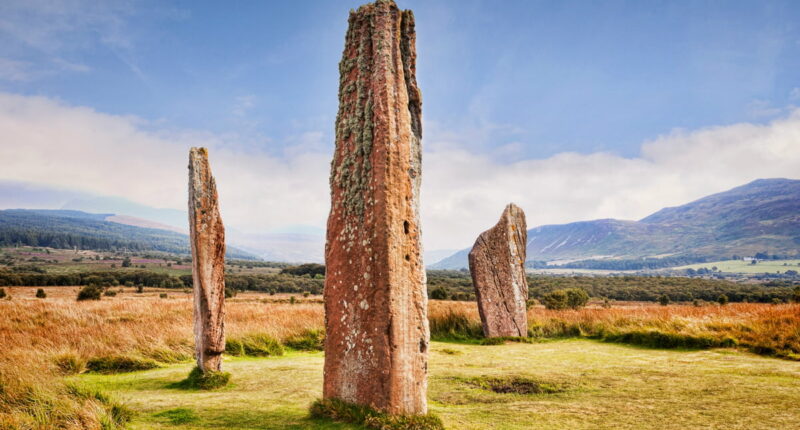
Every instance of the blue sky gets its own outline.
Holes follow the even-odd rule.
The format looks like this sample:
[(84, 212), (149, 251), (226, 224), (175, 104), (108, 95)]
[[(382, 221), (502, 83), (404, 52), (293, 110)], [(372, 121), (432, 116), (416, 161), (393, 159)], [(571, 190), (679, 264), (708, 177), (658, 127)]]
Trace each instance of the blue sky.
[[(609, 1), (599, 2), (507, 1), (401, 1), (399, 6), (413, 9), (417, 16), (420, 83), (424, 94), (424, 117), (438, 129), (481, 130), (471, 143), (480, 152), (512, 144), (513, 156), (543, 157), (564, 151), (607, 151), (628, 156), (637, 154), (642, 141), (674, 129), (766, 120), (790, 101), (792, 90), (800, 85), (800, 3), (766, 1)], [(114, 6), (77, 2), (66, 6), (80, 8), (51, 14), (43, 7), (20, 8), (5, 19), (17, 19), (18, 29), (0, 31), (0, 53), (4, 59), (26, 64), (32, 77), (0, 80), (1, 90), (15, 93), (44, 95), (112, 114), (133, 115), (170, 126), (205, 129), (218, 133), (237, 133), (258, 150), (277, 150), (293, 135), (308, 130), (321, 130), (330, 144), (336, 105), (337, 71), (348, 9), (358, 6), (359, 1), (233, 2), (111, 2)]]
[[(469, 245), (480, 231), (493, 224), (507, 202), (514, 201), (527, 211), (529, 226), (610, 217), (633, 219), (762, 177), (796, 177), (800, 165), (800, 1), (458, 1), (410, 0), (397, 3), (414, 11), (417, 20), (418, 78), (423, 94), (424, 145), (422, 213), (427, 249), (456, 248)], [(327, 172), (332, 151), (340, 57), (350, 8), (357, 8), (361, 1), (179, 1), (3, 0), (0, 4), (0, 159), (14, 160), (0, 171), (2, 207), (24, 206), (20, 184), (52, 187), (82, 195), (123, 197), (136, 204), (173, 210), (185, 208), (185, 159), (188, 146), (209, 146), (228, 225), (253, 233), (324, 228), (328, 207)]]

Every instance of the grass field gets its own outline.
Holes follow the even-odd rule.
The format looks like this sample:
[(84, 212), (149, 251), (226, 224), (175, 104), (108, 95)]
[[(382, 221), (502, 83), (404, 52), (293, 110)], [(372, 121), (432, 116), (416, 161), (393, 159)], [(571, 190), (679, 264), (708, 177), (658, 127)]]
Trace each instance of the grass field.
[(758, 261), (756, 265), (749, 262), (740, 260), (730, 260), (702, 263), (672, 268), (669, 270), (696, 269), (717, 267), (718, 270), (725, 273), (744, 273), (748, 274), (767, 273), (784, 273), (788, 270), (794, 270), (800, 272), (800, 260), (796, 259), (792, 260), (766, 260)]
[[(800, 363), (759, 357), (750, 354), (725, 350), (691, 351), (670, 351), (646, 349), (582, 340), (561, 340), (535, 344), (511, 343), (493, 346), (453, 344), (434, 342), (431, 349), (429, 398), (431, 410), (442, 418), (447, 428), (458, 429), (563, 429), (651, 429), (730, 428), (765, 429), (790, 428), (800, 422)], [(169, 387), (188, 373), (190, 365), (184, 364), (156, 370), (116, 375), (84, 375), (76, 379), (92, 388), (108, 392), (137, 412), (129, 428), (146, 429), (161, 427), (179, 429), (252, 429), (359, 428), (308, 419), (308, 405), (321, 395), (323, 353), (293, 353), (282, 357), (259, 359), (233, 359), (225, 362), (225, 369), (233, 374), (232, 384), (217, 392), (188, 391)], [(521, 378), (554, 387), (556, 392), (537, 394), (498, 393), (480, 387), (475, 382), (487, 377), (500, 379)]]
[[(467, 334), (459, 340), (432, 343), (429, 398), (432, 410), (451, 428), (660, 428), (788, 428), (800, 418), (796, 405), (800, 399), (800, 361), (759, 356), (746, 352), (753, 349), (790, 358), (800, 353), (800, 305), (734, 304), (726, 306), (664, 306), (622, 303), (610, 308), (552, 311), (535, 306), (529, 314), (533, 342), (481, 346), (479, 337), (470, 337), (479, 325), (475, 303), (431, 301), (430, 311), (435, 338), (445, 339)], [(232, 384), (215, 392), (199, 392), (169, 387), (189, 374), (193, 349), (190, 295), (172, 290), (166, 299), (159, 298), (160, 289), (137, 294), (130, 289), (97, 302), (75, 302), (75, 287), (46, 287), (47, 299), (34, 299), (34, 287), (13, 287), (10, 299), (0, 300), (0, 422), (0, 429), (120, 428), (114, 417), (127, 416), (126, 410), (133, 410), (132, 428), (355, 428), (308, 419), (307, 406), (320, 395), (322, 353), (292, 351), (292, 339), (323, 327), (323, 308), (316, 296), (290, 303), (287, 298), (246, 292), (229, 301), (226, 311), (226, 330), (229, 341), (258, 343), (259, 339), (274, 339), (285, 347), (255, 346), (270, 358), (226, 357), (225, 369), (233, 375)], [(482, 387), (497, 384), (543, 387), (545, 394), (494, 393)], [(652, 349), (594, 340), (585, 337), (621, 342), (691, 345), (701, 349)], [(111, 375), (95, 373), (116, 360), (128, 367), (156, 369)], [(723, 349), (708, 348), (727, 338), (736, 339)]]

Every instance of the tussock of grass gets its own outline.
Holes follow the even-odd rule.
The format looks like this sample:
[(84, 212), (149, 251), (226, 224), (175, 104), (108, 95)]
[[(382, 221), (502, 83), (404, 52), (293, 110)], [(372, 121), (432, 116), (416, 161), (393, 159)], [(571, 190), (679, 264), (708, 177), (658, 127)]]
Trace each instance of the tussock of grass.
[(265, 334), (248, 334), (243, 336), (230, 338), (226, 340), (225, 353), (236, 356), (255, 356), (259, 357), (272, 356), (280, 356), (284, 354), (284, 349), (282, 344), (274, 338)]
[(688, 349), (705, 349), (717, 347), (733, 347), (737, 345), (737, 341), (729, 337), (715, 337), (708, 335), (690, 335), (678, 333), (666, 333), (655, 330), (637, 330), (633, 331), (617, 333), (606, 333), (597, 337), (604, 341), (644, 346), (654, 348), (675, 349), (673, 348)]
[(203, 373), (196, 365), (189, 374), (187, 378), (182, 381), (169, 385), (170, 388), (189, 389), (212, 390), (223, 387), (228, 384), (231, 376), (229, 372), (222, 372), (210, 371)]
[(174, 425), (178, 425), (185, 424), (197, 421), (198, 417), (192, 409), (186, 408), (174, 408), (157, 413), (152, 416), (167, 419), (170, 424)]
[(440, 313), (432, 313), (429, 318), (430, 330), (432, 340), (443, 341), (453, 340), (462, 341), (479, 339), (483, 339), (483, 331), (481, 323), (470, 318), (467, 314), (450, 309)]
[(65, 353), (59, 355), (54, 358), (54, 363), (60, 372), (65, 375), (71, 375), (83, 373), (87, 368), (87, 361), (78, 355), (69, 353)]
[(283, 343), (288, 347), (296, 350), (309, 351), (320, 351), (324, 350), (324, 341), (325, 337), (324, 330), (318, 329), (308, 329), (297, 335), (287, 338)]
[(102, 373), (119, 373), (153, 369), (160, 367), (159, 363), (152, 359), (135, 356), (116, 355), (114, 356), (108, 356), (89, 359), (86, 364), (86, 369), (93, 372)]
[(100, 426), (103, 430), (124, 429), (127, 422), (133, 418), (134, 412), (126, 406), (112, 399), (108, 396), (100, 391), (88, 389), (79, 385), (73, 384), (66, 385), (69, 394), (76, 398), (85, 400), (97, 406), (98, 414), (98, 419)]
[(444, 429), (442, 421), (437, 417), (431, 414), (423, 415), (392, 415), (377, 411), (367, 406), (351, 404), (337, 399), (322, 399), (314, 402), (310, 408), (311, 417), (317, 419), (329, 419), (340, 422), (359, 424), (371, 429), (388, 430), (437, 430)]

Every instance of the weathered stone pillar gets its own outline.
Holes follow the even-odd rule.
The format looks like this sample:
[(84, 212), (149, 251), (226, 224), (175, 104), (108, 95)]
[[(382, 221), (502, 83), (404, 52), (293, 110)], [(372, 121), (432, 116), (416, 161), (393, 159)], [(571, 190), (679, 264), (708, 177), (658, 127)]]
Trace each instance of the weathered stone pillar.
[(192, 267), (194, 298), (194, 325), (197, 365), (201, 371), (221, 371), (222, 352), (225, 350), (224, 319), (225, 282), (224, 278), (225, 238), (224, 227), (219, 213), (218, 198), (215, 181), (211, 173), (207, 150), (203, 148), (191, 148), (189, 160), (189, 202), (188, 206), (192, 257)]
[(527, 336), (527, 309), (528, 289), (524, 265), (526, 258), (527, 232), (524, 211), (512, 203), (506, 207), (497, 225), (479, 235), (469, 255), (469, 266), (478, 301), (479, 310), (485, 337), (510, 337)]
[(429, 337), (425, 272), (422, 258), (418, 207), (421, 167), (421, 96), (415, 80), (415, 34), (413, 12), (399, 10), (393, 1), (380, 0), (351, 12), (343, 56), (340, 65), (339, 108), (336, 124), (336, 146), (331, 172), (332, 204), (327, 226), (325, 299), (326, 327), (324, 397), (365, 405), (394, 414), (426, 414), (427, 364)]

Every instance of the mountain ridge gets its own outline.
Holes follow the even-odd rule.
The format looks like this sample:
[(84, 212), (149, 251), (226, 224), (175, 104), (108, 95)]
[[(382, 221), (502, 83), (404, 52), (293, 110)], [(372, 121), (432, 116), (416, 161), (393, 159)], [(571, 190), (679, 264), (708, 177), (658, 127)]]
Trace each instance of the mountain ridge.
[[(538, 226), (528, 230), (527, 261), (587, 260), (594, 259), (630, 259), (687, 256), (691, 255), (700, 258), (730, 257), (735, 254), (750, 255), (763, 251), (793, 255), (800, 255), (800, 180), (775, 178), (756, 180), (738, 187), (701, 198), (679, 206), (664, 208), (638, 221), (604, 219)], [(467, 267), (467, 255), (470, 249), (464, 249), (430, 266), (436, 269), (458, 269)]]

